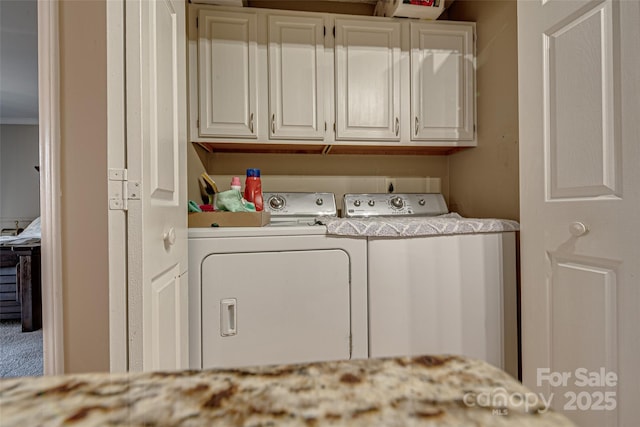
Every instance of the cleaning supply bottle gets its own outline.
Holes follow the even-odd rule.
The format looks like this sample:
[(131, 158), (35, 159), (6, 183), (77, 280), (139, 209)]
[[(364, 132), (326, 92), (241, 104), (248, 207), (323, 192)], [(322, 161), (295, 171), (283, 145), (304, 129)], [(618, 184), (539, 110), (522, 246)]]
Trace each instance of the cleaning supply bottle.
[(263, 200), (261, 184), (260, 173), (260, 169), (247, 169), (246, 174), (245, 191), (244, 196), (246, 200), (255, 204), (256, 211), (263, 211)]
[(230, 190), (236, 190), (240, 192), (241, 192), (241, 185), (240, 178), (236, 176), (235, 175), (232, 179), (230, 188), (232, 189)]

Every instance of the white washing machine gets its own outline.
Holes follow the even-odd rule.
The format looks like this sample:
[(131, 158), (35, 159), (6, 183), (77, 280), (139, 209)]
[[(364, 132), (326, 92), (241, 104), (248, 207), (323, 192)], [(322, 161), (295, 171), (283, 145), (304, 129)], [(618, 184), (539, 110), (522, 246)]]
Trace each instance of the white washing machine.
[[(370, 357), (431, 354), (460, 354), (485, 360), (518, 378), (518, 351), (516, 249), (515, 231), (462, 234), (463, 226), (469, 226), (481, 231), (488, 222), (450, 218), (439, 222), (431, 217), (449, 212), (441, 194), (345, 194), (344, 205), (346, 216), (353, 219), (370, 218), (348, 228), (361, 228), (368, 239), (369, 326), (369, 343)], [(432, 227), (439, 234), (415, 237), (384, 237), (385, 229), (391, 235), (400, 230), (409, 234), (421, 227)], [(500, 221), (516, 227), (517, 223), (510, 221)]]
[(272, 225), (264, 227), (189, 228), (189, 268), (192, 273), (189, 278), (190, 328), (190, 366), (196, 369), (368, 358), (367, 314), (367, 277), (366, 240), (349, 239), (327, 236), (325, 226), (311, 225), (316, 215), (336, 215), (335, 200), (332, 193), (264, 193), (265, 204), (272, 213)]

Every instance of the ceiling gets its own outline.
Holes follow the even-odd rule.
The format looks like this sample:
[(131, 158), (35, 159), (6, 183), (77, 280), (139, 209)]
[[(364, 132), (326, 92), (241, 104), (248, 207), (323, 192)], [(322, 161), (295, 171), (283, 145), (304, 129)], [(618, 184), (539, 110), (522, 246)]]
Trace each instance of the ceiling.
[(37, 26), (37, 0), (0, 0), (0, 124), (38, 124), (38, 119)]

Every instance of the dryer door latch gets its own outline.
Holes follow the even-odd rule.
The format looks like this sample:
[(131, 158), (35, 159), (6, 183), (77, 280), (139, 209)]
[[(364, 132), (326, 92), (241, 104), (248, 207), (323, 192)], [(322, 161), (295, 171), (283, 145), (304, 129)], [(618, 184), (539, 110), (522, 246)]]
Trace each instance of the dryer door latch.
[(236, 319), (237, 313), (237, 298), (229, 298), (227, 299), (223, 299), (220, 301), (221, 327), (221, 336), (225, 337), (228, 336), (232, 336), (237, 334), (237, 323)]

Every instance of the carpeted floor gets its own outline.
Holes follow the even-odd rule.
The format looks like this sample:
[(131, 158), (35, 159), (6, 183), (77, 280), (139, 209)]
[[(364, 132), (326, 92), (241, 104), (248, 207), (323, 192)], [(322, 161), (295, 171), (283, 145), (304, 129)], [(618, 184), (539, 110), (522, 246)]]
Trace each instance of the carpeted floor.
[(43, 374), (42, 329), (32, 332), (21, 332), (21, 325), (19, 320), (14, 321), (0, 321), (0, 378), (28, 376), (39, 376)]

